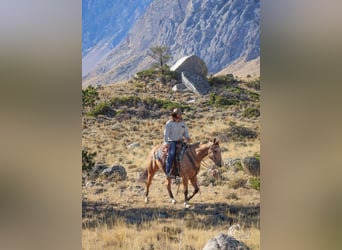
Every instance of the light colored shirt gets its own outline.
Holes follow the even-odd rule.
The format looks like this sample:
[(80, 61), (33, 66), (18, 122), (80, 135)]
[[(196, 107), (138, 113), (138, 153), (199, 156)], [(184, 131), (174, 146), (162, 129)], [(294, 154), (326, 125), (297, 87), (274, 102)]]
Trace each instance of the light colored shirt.
[(186, 125), (183, 121), (176, 122), (172, 120), (170, 120), (166, 123), (164, 131), (164, 142), (166, 143), (170, 141), (178, 141), (183, 139), (184, 136), (187, 140), (188, 139), (190, 138), (187, 126)]

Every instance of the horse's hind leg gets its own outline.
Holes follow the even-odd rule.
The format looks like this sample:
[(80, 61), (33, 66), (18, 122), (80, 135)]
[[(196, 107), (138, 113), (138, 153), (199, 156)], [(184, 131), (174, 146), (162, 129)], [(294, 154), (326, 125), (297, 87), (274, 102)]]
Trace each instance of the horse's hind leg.
[(188, 198), (188, 201), (196, 195), (194, 194), (197, 194), (199, 190), (199, 188), (197, 182), (197, 176), (194, 176), (196, 177), (190, 179), (190, 181), (193, 187), (194, 187), (194, 191), (192, 195)]
[(182, 178), (183, 182), (184, 192), (183, 190), (184, 194), (184, 204), (187, 208), (188, 204), (188, 199), (189, 201), (188, 196), (188, 178), (184, 177)]
[(176, 199), (175, 201), (171, 188), (171, 179), (169, 178), (167, 178), (167, 190), (171, 201), (174, 205), (176, 203)]
[(151, 184), (153, 176), (154, 175), (149, 174), (145, 184), (145, 203), (149, 202), (148, 196), (149, 192), (149, 188)]
[(149, 202), (148, 196), (149, 192), (149, 189), (152, 182), (152, 180), (157, 170), (157, 169), (153, 167), (153, 164), (148, 171), (148, 175), (147, 179), (145, 183), (145, 203)]

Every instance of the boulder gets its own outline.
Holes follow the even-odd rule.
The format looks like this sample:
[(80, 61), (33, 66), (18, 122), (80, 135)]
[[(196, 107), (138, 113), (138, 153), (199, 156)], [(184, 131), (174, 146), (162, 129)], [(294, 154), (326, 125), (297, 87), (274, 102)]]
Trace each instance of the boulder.
[(177, 84), (173, 86), (172, 91), (179, 92), (185, 92), (190, 90), (183, 84), (181, 83), (179, 84)]
[(105, 179), (110, 181), (113, 180), (119, 181), (124, 180), (126, 179), (127, 175), (126, 169), (122, 166), (118, 166), (114, 165), (114, 166), (104, 169), (99, 176)]
[(243, 167), (250, 175), (255, 176), (260, 176), (260, 163), (259, 159), (258, 159), (254, 157), (247, 157), (242, 160), (243, 166)]
[(213, 238), (210, 239), (203, 248), (203, 250), (229, 250), (233, 249), (240, 250), (249, 250), (249, 248), (243, 243), (231, 236), (221, 233), (219, 234)]
[(206, 77), (208, 73), (208, 70), (206, 65), (204, 61), (197, 56), (195, 55), (191, 55), (182, 58), (177, 61), (170, 69), (172, 71), (177, 71), (175, 72), (181, 73), (185, 71), (194, 74), (199, 75), (203, 75), (201, 76)]
[(188, 72), (185, 71), (181, 73), (182, 79), (182, 83), (191, 91), (198, 94), (202, 95), (207, 94), (210, 89), (210, 86), (208, 82), (207, 78), (201, 75), (195, 74)]

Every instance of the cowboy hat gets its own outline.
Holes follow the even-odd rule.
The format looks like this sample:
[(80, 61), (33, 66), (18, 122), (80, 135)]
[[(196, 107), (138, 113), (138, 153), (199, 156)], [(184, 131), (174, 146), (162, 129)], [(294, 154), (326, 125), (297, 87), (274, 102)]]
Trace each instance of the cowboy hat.
[(172, 115), (178, 114), (182, 114), (182, 110), (180, 108), (177, 108), (173, 109), (173, 110), (171, 114)]

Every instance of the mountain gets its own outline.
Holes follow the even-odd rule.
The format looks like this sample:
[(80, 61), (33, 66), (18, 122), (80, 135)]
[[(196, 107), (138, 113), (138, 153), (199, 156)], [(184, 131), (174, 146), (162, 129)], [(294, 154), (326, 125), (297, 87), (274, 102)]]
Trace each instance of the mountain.
[[(260, 0), (247, 0), (243, 1), (225, 0), (155, 0), (148, 5), (144, 13), (132, 26), (125, 38), (106, 54), (105, 58), (100, 61), (96, 67), (88, 71), (88, 75), (83, 75), (83, 84), (106, 84), (128, 79), (137, 72), (147, 68), (151, 65), (152, 59), (146, 55), (150, 47), (160, 45), (167, 45), (173, 58), (168, 64), (172, 64), (182, 57), (194, 54), (200, 57), (207, 65), (209, 74), (217, 73), (235, 61), (247, 62), (260, 56), (260, 48), (259, 33), (260, 25)], [(97, 48), (98, 44), (103, 44), (110, 38), (106, 36), (99, 40), (87, 56), (96, 55), (102, 50)]]
[(97, 0), (82, 0), (82, 75), (87, 74), (91, 69), (95, 68), (98, 62), (105, 58), (106, 55), (127, 36), (129, 30), (136, 21), (145, 11), (148, 6), (153, 0), (129, 0), (125, 1), (117, 0), (105, 0), (101, 1)]
[(232, 74), (235, 76), (237, 76), (241, 79), (248, 79), (246, 75), (250, 75), (252, 78), (256, 78), (260, 76), (260, 56), (256, 58), (248, 61), (246, 61), (242, 58), (238, 59), (230, 64), (229, 65), (229, 66), (216, 73), (215, 76), (223, 75)]

